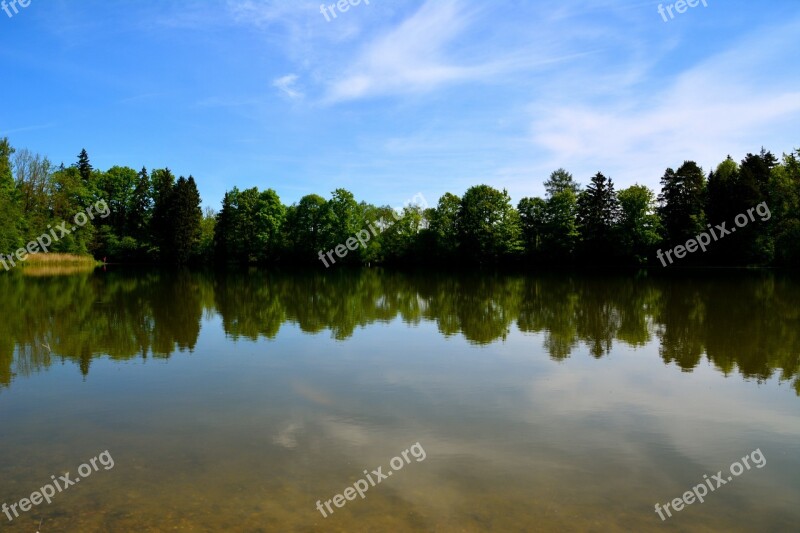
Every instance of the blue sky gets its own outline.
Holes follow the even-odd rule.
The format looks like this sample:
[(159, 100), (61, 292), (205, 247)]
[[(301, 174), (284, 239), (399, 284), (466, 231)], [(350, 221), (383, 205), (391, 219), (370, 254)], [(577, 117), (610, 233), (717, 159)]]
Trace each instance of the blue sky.
[(10, 18), (0, 10), (0, 136), (9, 136), (13, 145), (47, 155), (53, 162), (71, 164), (84, 146), (97, 169), (115, 165), (169, 167), (178, 175), (195, 175), (205, 204), (218, 209), (223, 193), (232, 186), (274, 188), (287, 205), (312, 192), (328, 197), (333, 188), (344, 187), (371, 203), (399, 205), (419, 191), (433, 204), (444, 191), (461, 195), (470, 186), (484, 183), (508, 190), (515, 204), (522, 196), (543, 195), (542, 181), (557, 167), (565, 167), (584, 185), (598, 169), (614, 179), (618, 189), (639, 182), (656, 189), (664, 170), (693, 158), (707, 171), (729, 154), (738, 160), (764, 146), (779, 155), (800, 147), (800, 4), (795, 0), (708, 0), (665, 22), (656, 7), (674, 3), (631, 0), (488, 1), (446, 0), (370, 0), (326, 20), (318, 0), (98, 1), (33, 0)]

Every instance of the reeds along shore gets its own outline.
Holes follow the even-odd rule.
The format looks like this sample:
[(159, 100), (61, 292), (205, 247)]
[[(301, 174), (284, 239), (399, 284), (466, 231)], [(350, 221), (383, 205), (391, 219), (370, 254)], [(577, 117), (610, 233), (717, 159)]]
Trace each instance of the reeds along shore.
[[(92, 256), (84, 255), (56, 253), (38, 253), (28, 255), (24, 262), (18, 262), (16, 265), (22, 267), (21, 271), (27, 276), (67, 275), (90, 271), (103, 263), (94, 259)], [(0, 273), (6, 269), (0, 268)], [(17, 269), (9, 269), (13, 271)]]
[(103, 263), (96, 260), (90, 255), (84, 255), (57, 253), (36, 253), (28, 255), (26, 261), (19, 263), (24, 266), (53, 265), (51, 266), (64, 265), (74, 265), (83, 264), (95, 266)]

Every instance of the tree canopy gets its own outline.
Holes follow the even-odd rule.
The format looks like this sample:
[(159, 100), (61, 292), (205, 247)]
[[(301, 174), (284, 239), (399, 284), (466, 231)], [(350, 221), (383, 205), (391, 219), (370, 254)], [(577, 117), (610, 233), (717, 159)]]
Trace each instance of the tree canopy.
[[(286, 206), (273, 188), (231, 189), (224, 194), (219, 212), (201, 210), (201, 198), (194, 177), (175, 176), (169, 168), (136, 170), (118, 165), (102, 171), (92, 166), (87, 150), (81, 150), (75, 164), (54, 166), (45, 156), (12, 147), (7, 137), (0, 139), (0, 253), (10, 254), (99, 200), (106, 200), (110, 213), (58, 241), (50, 250), (108, 258), (112, 261), (181, 264), (212, 262), (256, 264), (306, 264), (320, 266), (319, 258), (336, 252), (336, 265), (385, 264), (461, 266), (475, 265), (580, 266), (657, 265), (656, 252), (673, 248), (720, 223), (732, 228), (736, 216), (750, 212), (751, 222), (683, 263), (687, 265), (753, 265), (800, 266), (800, 149), (779, 159), (765, 149), (749, 154), (739, 163), (728, 157), (706, 175), (694, 161), (684, 161), (677, 170), (665, 169), (659, 192), (637, 184), (616, 192), (613, 180), (598, 171), (583, 189), (567, 170), (560, 167), (543, 180), (544, 198), (525, 197), (514, 206), (507, 191), (484, 184), (468, 188), (461, 196), (447, 191), (434, 206), (412, 204), (397, 208), (359, 201), (348, 189), (335, 188), (327, 199), (319, 194), (306, 194), (296, 203)], [(752, 211), (758, 205), (766, 206), (771, 215), (754, 218)]]

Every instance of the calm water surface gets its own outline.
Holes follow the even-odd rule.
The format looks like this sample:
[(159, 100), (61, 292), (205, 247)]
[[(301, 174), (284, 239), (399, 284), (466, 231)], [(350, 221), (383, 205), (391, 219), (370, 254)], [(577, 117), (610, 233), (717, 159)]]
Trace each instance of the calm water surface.
[[(280, 274), (257, 271), (227, 274), (102, 272), (52, 277), (0, 275), (0, 503), (13, 504), (67, 471), (76, 478), (78, 466), (108, 449), (115, 467), (101, 470), (10, 522), (0, 513), (0, 531), (74, 531), (799, 531), (800, 499), (800, 280), (769, 273), (709, 273), (666, 279), (643, 276), (482, 276), (406, 275), (378, 271)], [(759, 448), (767, 464), (749, 470), (662, 523), (653, 506), (670, 501)], [(315, 502), (329, 500), (379, 466), (386, 472), (392, 459), (416, 443), (426, 453), (352, 501), (324, 519)]]

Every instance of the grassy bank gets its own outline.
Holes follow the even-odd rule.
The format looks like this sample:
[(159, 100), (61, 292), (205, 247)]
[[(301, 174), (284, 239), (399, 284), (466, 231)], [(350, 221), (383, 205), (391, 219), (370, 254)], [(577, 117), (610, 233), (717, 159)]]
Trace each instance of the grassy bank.
[(18, 263), (25, 267), (54, 266), (74, 266), (81, 265), (94, 266), (101, 265), (102, 262), (95, 260), (91, 255), (82, 255), (55, 253), (38, 253), (28, 255), (26, 261)]
[(102, 265), (102, 262), (95, 260), (92, 256), (88, 255), (65, 254), (59, 253), (37, 253), (28, 255), (25, 261), (16, 263), (17, 267), (21, 267), (21, 272), (27, 276), (40, 276), (67, 275), (84, 272), (90, 272), (97, 266)]

